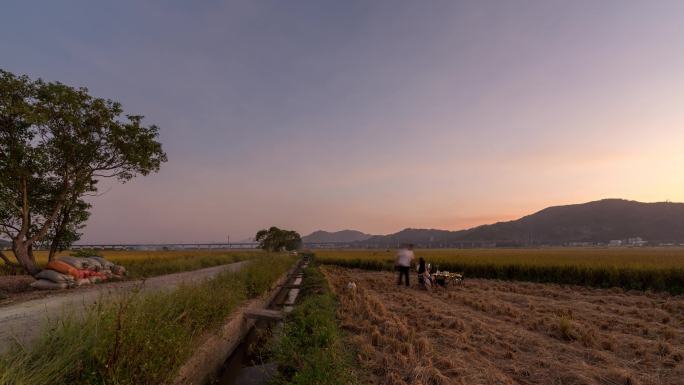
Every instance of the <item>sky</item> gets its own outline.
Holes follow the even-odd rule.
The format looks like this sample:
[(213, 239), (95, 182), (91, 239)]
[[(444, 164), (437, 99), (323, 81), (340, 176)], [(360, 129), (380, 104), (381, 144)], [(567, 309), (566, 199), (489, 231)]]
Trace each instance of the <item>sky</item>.
[(274, 225), (299, 231), (355, 229), (381, 235), (410, 227), (455, 230), (526, 215), (548, 206), (614, 198), (648, 201), (684, 201), (684, 1), (638, 1), (434, 1), (260, 1), (163, 1), (119, 0), (114, 2), (5, 0), (0, 15), (0, 69), (89, 89), (92, 95), (121, 101), (127, 113), (146, 115), (145, 123), (161, 126), (160, 139), (169, 158), (158, 173), (123, 184), (103, 183), (81, 242), (86, 243), (222, 242), (246, 239), (262, 228)]

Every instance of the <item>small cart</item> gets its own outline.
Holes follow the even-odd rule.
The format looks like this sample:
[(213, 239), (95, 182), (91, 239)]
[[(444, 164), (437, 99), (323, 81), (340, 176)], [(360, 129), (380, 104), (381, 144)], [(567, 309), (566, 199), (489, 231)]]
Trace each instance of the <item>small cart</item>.
[(432, 274), (433, 281), (437, 285), (447, 288), (452, 285), (456, 284), (457, 285), (462, 285), (464, 281), (463, 273), (436, 272), (436, 273)]

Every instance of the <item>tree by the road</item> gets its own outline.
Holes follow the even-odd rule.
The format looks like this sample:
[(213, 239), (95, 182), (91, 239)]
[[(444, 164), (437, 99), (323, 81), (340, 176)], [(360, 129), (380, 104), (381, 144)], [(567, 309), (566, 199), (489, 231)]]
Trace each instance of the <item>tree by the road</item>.
[[(158, 126), (144, 126), (140, 115), (125, 115), (120, 103), (91, 96), (86, 88), (73, 88), (57, 82), (34, 81), (25, 76), (17, 76), (0, 69), (0, 234), (10, 238), (16, 261), (29, 273), (36, 273), (38, 269), (32, 251), (34, 245), (47, 242), (57, 250), (65, 247), (78, 237), (78, 230), (86, 219), (89, 206), (82, 198), (86, 195), (97, 193), (97, 181), (104, 178), (114, 178), (124, 182), (136, 176), (156, 172), (167, 158), (158, 139)], [(8, 264), (16, 264), (1, 252), (0, 257)]]
[(295, 231), (280, 229), (274, 226), (267, 230), (265, 229), (258, 231), (255, 237), (255, 241), (259, 242), (259, 247), (267, 251), (281, 251), (285, 250), (290, 251), (298, 249), (301, 246), (302, 242), (300, 234)]

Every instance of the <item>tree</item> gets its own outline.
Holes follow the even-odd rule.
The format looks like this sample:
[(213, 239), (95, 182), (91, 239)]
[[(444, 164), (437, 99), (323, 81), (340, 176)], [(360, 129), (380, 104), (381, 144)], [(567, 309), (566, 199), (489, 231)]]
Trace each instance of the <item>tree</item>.
[(285, 250), (290, 251), (298, 249), (300, 247), (302, 242), (300, 234), (295, 231), (284, 230), (274, 226), (267, 230), (265, 229), (258, 231), (255, 237), (255, 241), (259, 242), (259, 247), (267, 251), (280, 251)]
[[(56, 82), (33, 81), (26, 76), (17, 76), (0, 69), (0, 233), (10, 238), (15, 259), (28, 273), (35, 274), (38, 270), (32, 250), (35, 245), (48, 239), (58, 250), (75, 237), (87, 217), (89, 206), (82, 198), (97, 191), (97, 182), (103, 178), (114, 178), (124, 183), (137, 176), (156, 172), (167, 158), (158, 140), (158, 126), (142, 126), (142, 115), (125, 115), (120, 104), (111, 100), (92, 97), (85, 88), (75, 88)], [(0, 257), (8, 264), (17, 265), (1, 252)]]

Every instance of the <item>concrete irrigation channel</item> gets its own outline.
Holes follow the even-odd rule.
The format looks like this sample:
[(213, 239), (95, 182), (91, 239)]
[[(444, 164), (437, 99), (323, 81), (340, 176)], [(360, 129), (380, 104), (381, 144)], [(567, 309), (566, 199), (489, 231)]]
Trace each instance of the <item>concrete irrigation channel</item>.
[(123, 294), (139, 288), (141, 292), (166, 291), (175, 289), (181, 284), (198, 282), (212, 278), (225, 271), (239, 271), (250, 261), (242, 261), (235, 263), (197, 270), (154, 277), (143, 280), (127, 281), (95, 285), (86, 289), (81, 288), (72, 291), (68, 290), (45, 297), (6, 306), (0, 307), (0, 353), (5, 352), (14, 340), (27, 345), (37, 337), (48, 319), (56, 319), (64, 315), (78, 311), (99, 301), (105, 301), (114, 296)]
[(303, 271), (308, 265), (309, 261), (301, 259), (285, 274), (276, 281), (270, 292), (261, 298), (248, 301), (232, 314), (219, 331), (204, 336), (198, 344), (193, 355), (180, 369), (173, 385), (263, 385), (278, 368), (274, 364), (251, 366), (249, 347), (262, 329), (266, 329), (273, 325), (282, 323), (285, 314), (291, 311), (299, 294), (303, 276)]

